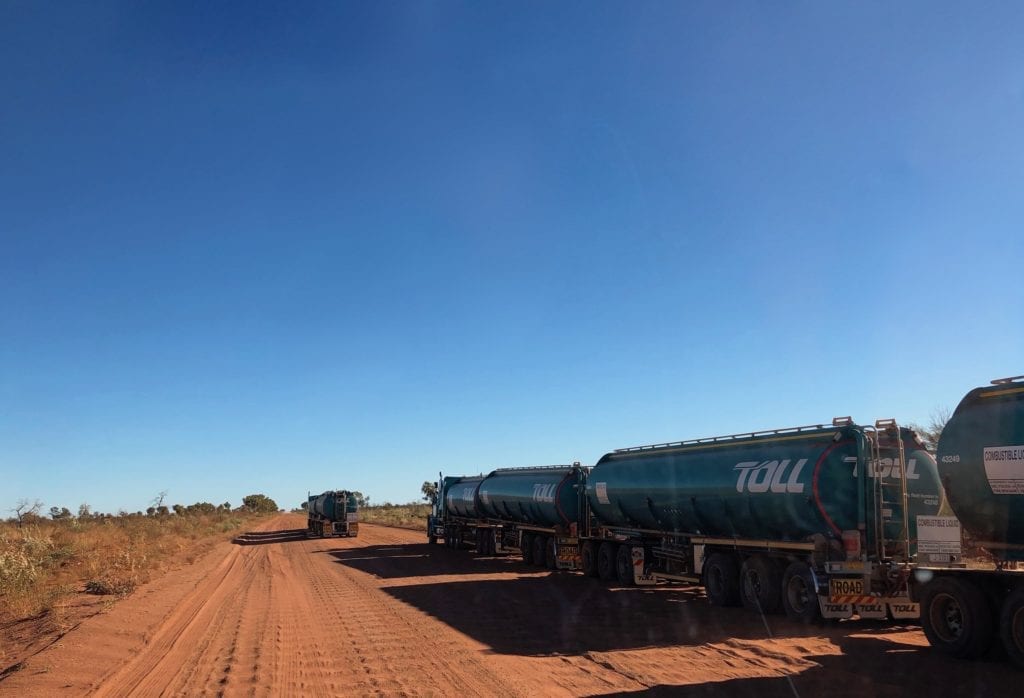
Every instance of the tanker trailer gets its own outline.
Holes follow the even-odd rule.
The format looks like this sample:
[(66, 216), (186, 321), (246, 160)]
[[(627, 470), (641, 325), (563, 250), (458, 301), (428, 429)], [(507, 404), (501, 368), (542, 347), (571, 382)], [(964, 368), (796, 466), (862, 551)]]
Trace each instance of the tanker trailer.
[(319, 495), (308, 497), (307, 508), (307, 529), (309, 533), (323, 537), (337, 535), (355, 537), (358, 533), (358, 507), (355, 494), (349, 491), (327, 491)]
[(477, 494), (479, 510), (485, 521), (484, 526), (478, 528), (478, 552), (485, 555), (509, 548), (519, 548), (524, 562), (554, 569), (578, 569), (579, 551), (578, 529), (580, 513), (583, 509), (584, 485), (587, 471), (578, 462), (571, 465), (559, 465), (496, 469), (480, 483)]
[[(998, 636), (1012, 661), (1024, 670), (1024, 570), (1018, 569), (1024, 557), (1024, 376), (996, 380), (969, 392), (958, 405), (942, 432), (937, 449), (938, 467), (950, 506), (957, 517), (948, 519), (942, 544), (946, 546), (946, 562), (920, 565), (911, 592), (920, 601), (922, 625), (932, 647), (953, 656), (971, 658), (984, 654)], [(960, 557), (960, 529), (957, 518), (974, 548), (980, 548), (982, 555), (964, 564)]]
[(480, 556), (518, 549), (525, 562), (555, 568), (578, 569), (579, 545), (577, 535), (586, 470), (577, 464), (563, 465), (497, 469), (483, 477), (441, 477), (438, 482), (438, 494), (428, 526), (428, 538), (432, 543), (443, 536), (450, 547), (459, 548), (471, 543)]
[(764, 612), (783, 612), (803, 621), (853, 616), (917, 618), (918, 609), (909, 599), (907, 581), (917, 554), (917, 517), (938, 514), (942, 492), (934, 461), (913, 432), (885, 419), (873, 427), (856, 425), (848, 418), (836, 418), (833, 423), (621, 449), (603, 456), (591, 471), (585, 489), (590, 513), (580, 540), (583, 573), (624, 584), (653, 584), (659, 579), (702, 584), (712, 605), (739, 605)]

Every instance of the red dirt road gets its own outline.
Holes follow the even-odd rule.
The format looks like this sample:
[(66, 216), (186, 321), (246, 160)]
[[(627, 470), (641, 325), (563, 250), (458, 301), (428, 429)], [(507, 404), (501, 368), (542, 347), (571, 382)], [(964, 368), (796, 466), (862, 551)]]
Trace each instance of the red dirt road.
[(79, 627), (0, 682), (0, 695), (94, 694), (104, 696), (143, 695), (599, 695), (604, 694), (798, 696), (1014, 696), (1023, 675), (997, 659), (969, 662), (947, 660), (929, 649), (919, 628), (855, 621), (808, 628), (779, 617), (760, 618), (740, 609), (712, 609), (696, 588), (616, 589), (577, 575), (540, 572), (511, 557), (475, 558), (471, 553), (427, 545), (421, 533), (364, 525), (357, 539), (306, 539), (300, 516), (283, 515), (244, 536), (244, 544), (222, 544), (192, 566), (167, 574)]

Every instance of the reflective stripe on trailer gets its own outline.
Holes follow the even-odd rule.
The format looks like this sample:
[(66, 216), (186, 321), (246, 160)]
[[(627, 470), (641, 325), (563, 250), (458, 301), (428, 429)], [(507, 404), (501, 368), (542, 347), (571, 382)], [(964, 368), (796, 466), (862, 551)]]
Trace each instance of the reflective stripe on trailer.
[(854, 595), (843, 595), (841, 596), (834, 596), (830, 598), (830, 602), (836, 604), (854, 604), (867, 605), (879, 603), (879, 597)]

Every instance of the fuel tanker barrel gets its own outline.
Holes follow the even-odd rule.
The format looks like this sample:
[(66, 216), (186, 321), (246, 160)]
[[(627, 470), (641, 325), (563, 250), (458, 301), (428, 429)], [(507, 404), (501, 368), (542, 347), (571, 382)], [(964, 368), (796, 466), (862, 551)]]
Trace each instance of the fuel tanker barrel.
[(452, 516), (471, 518), (479, 518), (480, 514), (477, 501), (477, 488), (484, 479), (482, 475), (467, 477), (450, 476), (444, 478), (444, 498), (446, 511)]
[(346, 491), (329, 491), (318, 495), (309, 497), (308, 507), (313, 513), (333, 521), (341, 521), (345, 519), (346, 503), (348, 512), (355, 512), (357, 504), (354, 493)]
[(937, 449), (938, 466), (950, 505), (966, 530), (994, 554), (1010, 560), (1024, 559), (1024, 382), (1018, 377), (995, 382), (990, 386), (976, 388), (964, 397), (943, 429)]
[(479, 486), (478, 495), (479, 507), (484, 516), (520, 523), (549, 527), (568, 527), (579, 520), (581, 491), (585, 476), (584, 470), (578, 465), (551, 466), (499, 469), (488, 475)]
[[(880, 459), (871, 461), (866, 429), (855, 425), (806, 427), (618, 450), (602, 457), (592, 469), (585, 490), (594, 515), (605, 525), (722, 537), (802, 541), (818, 534), (834, 539), (858, 527), (858, 478), (865, 469), (870, 477), (898, 483), (900, 473), (896, 438), (881, 441)], [(934, 461), (911, 430), (901, 429), (907, 467), (910, 537), (916, 540), (916, 515), (938, 513), (942, 491)], [(902, 531), (902, 506), (897, 489), (887, 488), (886, 503), (881, 506), (886, 536), (895, 540)], [(873, 510), (866, 510), (865, 520), (874, 521)], [(872, 506), (866, 494), (866, 507)]]

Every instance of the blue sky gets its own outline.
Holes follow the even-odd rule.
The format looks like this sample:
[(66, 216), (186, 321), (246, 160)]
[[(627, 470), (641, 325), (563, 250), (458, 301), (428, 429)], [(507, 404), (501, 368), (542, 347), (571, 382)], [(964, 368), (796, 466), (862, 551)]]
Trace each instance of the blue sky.
[(1022, 373), (1024, 341), (1024, 68), (1018, 3), (969, 10), (959, 3), (187, 3), (32, 3), (0, 4), (0, 516), (22, 497), (70, 507), (141, 510), (163, 489), (171, 502), (223, 501), (262, 491), (287, 507), (329, 487), (360, 489), (376, 502), (413, 500), (425, 479), (504, 466), (596, 460), (609, 449), (631, 445), (827, 421), (836, 415), (920, 421), (991, 378)]

